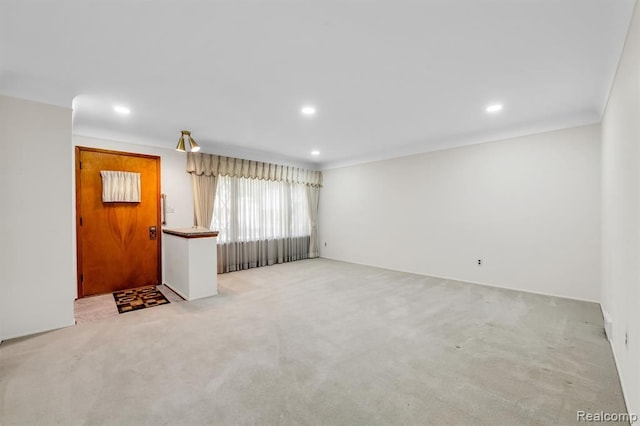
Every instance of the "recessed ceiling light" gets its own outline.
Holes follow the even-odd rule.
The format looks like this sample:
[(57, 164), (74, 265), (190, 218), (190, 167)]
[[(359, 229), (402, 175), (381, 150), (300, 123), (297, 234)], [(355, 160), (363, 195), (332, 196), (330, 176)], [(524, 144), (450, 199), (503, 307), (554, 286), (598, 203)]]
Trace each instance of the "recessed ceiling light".
[(319, 156), (320, 155), (320, 151), (316, 150), (312, 150), (314, 151), (311, 151), (311, 155), (315, 156)]
[(118, 105), (115, 105), (113, 108), (115, 112), (119, 113), (120, 114), (126, 115), (130, 114), (130, 109), (126, 107)]
[(495, 113), (499, 112), (503, 110), (503, 105), (501, 104), (491, 104), (486, 107), (486, 112), (489, 113)]
[(303, 106), (300, 111), (302, 115), (309, 117), (313, 116), (315, 115), (317, 111), (315, 107), (310, 105), (306, 105), (308, 106)]

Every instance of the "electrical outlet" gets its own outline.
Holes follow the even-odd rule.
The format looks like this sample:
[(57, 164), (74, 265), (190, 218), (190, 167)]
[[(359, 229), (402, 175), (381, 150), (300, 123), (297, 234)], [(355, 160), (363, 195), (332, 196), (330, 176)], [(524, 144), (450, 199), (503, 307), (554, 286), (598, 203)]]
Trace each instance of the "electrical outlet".
[(628, 347), (628, 332), (629, 331), (625, 332), (625, 347), (629, 348)]
[(482, 266), (482, 259), (478, 259), (477, 261), (477, 265), (480, 266)]

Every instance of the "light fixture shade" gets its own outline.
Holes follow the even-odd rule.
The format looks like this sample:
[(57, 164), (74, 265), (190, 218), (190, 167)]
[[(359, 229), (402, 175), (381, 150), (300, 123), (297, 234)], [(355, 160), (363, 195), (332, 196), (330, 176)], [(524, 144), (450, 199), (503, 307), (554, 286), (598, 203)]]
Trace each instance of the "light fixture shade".
[(193, 152), (198, 152), (200, 149), (200, 147), (194, 139), (190, 136), (189, 135), (189, 140), (190, 150)]
[(182, 134), (178, 142), (178, 144), (176, 150), (181, 152), (185, 152), (185, 144), (184, 137)]

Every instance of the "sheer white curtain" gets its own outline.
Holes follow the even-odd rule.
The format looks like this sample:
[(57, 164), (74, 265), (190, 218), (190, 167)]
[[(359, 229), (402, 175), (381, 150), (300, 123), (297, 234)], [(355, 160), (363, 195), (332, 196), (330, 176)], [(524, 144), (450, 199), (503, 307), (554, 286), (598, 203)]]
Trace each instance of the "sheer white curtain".
[(311, 230), (309, 207), (306, 184), (226, 176), (219, 176), (214, 206), (212, 229), (219, 231), (218, 240), (218, 272), (227, 272), (306, 258), (309, 254), (309, 242)]

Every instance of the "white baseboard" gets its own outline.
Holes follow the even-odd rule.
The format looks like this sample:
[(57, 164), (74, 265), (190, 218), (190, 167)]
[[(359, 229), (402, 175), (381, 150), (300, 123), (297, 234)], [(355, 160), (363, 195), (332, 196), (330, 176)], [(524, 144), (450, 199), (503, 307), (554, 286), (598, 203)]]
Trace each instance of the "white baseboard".
[[(613, 342), (613, 338), (612, 333), (607, 331), (607, 320), (611, 330), (612, 328), (612, 318), (604, 308), (600, 305), (603, 316), (605, 323), (605, 331), (613, 356), (617, 374), (619, 379), (626, 408), (627, 412), (630, 412), (630, 404), (627, 395), (626, 389), (623, 378), (620, 372), (619, 362)], [(638, 422), (634, 422), (633, 424), (638, 424)], [(640, 414), (639, 412), (634, 414)]]
[(599, 300), (594, 300), (575, 297), (542, 292), (535, 291), (518, 288), (503, 286), (490, 283), (480, 282), (457, 278), (428, 274), (421, 272), (412, 271), (397, 269), (347, 260), (333, 258), (321, 255), (320, 258), (365, 266), (368, 266), (392, 271), (401, 272), (442, 279), (461, 282), (495, 288), (517, 291), (527, 293), (566, 299), (592, 303), (600, 304)]
[(166, 283), (163, 283), (164, 285), (177, 294), (186, 301), (188, 301), (188, 299), (185, 294), (184, 295), (181, 291)]
[(1, 336), (0, 343), (14, 339), (32, 336), (43, 333), (46, 333), (65, 328), (71, 327), (76, 325), (75, 318), (72, 323), (63, 323), (43, 329), (32, 330), (28, 330), (17, 333), (12, 333), (5, 336)]

